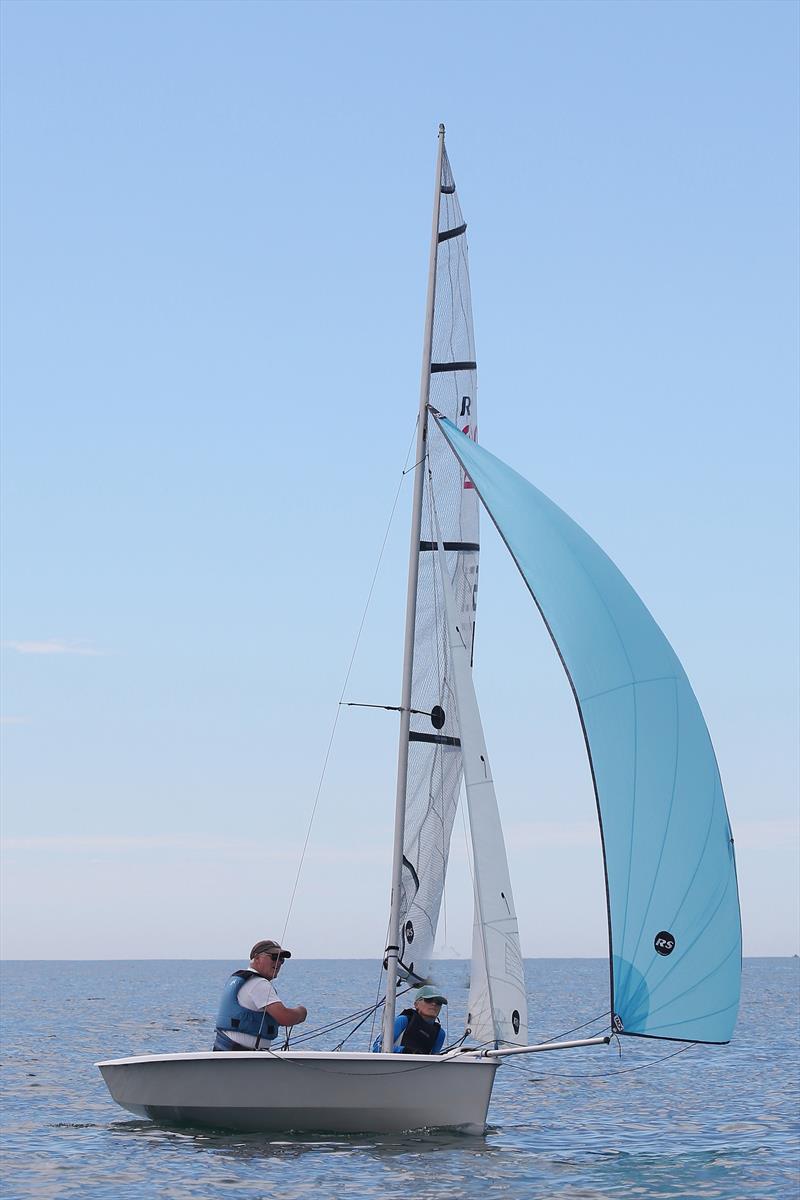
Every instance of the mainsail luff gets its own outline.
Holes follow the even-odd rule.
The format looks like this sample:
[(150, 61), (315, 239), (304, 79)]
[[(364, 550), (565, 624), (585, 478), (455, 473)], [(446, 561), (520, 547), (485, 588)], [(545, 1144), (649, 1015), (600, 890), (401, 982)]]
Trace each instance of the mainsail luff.
[(401, 884), (406, 813), (409, 733), (411, 710), (419, 560), (419, 545), (422, 515), (422, 497), (424, 474), (421, 465), (425, 452), (428, 424), (434, 308), (438, 247), (445, 127), (440, 123), (434, 196), (427, 299), (421, 374), (419, 411), (418, 416), (414, 484), (407, 593), (402, 693), (401, 704), (390, 910), (386, 956), (387, 984), (383, 1018), (382, 1042), (384, 1053), (392, 1052), (399, 955), (401, 949), (400, 928), (402, 915), (401, 902)]

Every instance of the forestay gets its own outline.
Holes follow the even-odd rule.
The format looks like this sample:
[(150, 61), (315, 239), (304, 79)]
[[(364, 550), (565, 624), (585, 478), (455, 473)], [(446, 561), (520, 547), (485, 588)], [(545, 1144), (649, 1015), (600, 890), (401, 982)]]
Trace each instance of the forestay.
[(461, 433), (452, 422), (438, 417), (437, 422), (471, 480), (508, 547), (541, 612), (572, 684), (590, 757), (604, 849), (610, 927), (612, 1020), (616, 1032), (679, 1040), (724, 1043), (731, 1038), (738, 1008), (741, 960), (741, 932), (733, 842), (714, 752), (701, 710), (678, 658), (637, 594), (597, 544), (556, 505), (515, 472)]
[[(432, 480), (444, 542), (447, 575), (453, 588), (459, 623), (471, 652), (478, 581), (478, 502), (473, 488), (436, 427), (428, 424), (427, 463), (422, 504), (418, 578), (414, 632), (410, 722), (399, 920), (401, 973), (413, 979), (426, 977), (439, 919), (451, 834), (462, 778), (459, 724), (454, 699), (441, 584), (434, 560), (434, 536), (430, 486)], [(440, 196), (430, 368), (430, 399), (437, 409), (452, 418), (467, 437), (477, 437), (476, 367), (465, 225), (448, 159), (443, 149), (439, 186)]]

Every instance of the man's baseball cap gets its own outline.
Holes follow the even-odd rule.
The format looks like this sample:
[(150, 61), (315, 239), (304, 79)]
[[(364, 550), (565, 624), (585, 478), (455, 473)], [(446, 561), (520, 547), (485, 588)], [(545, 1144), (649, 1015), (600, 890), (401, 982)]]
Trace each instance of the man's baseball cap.
[(268, 953), (279, 954), (282, 958), (287, 959), (291, 957), (291, 952), (282, 948), (277, 942), (271, 939), (265, 939), (257, 942), (253, 947), (250, 953), (251, 961), (261, 954)]

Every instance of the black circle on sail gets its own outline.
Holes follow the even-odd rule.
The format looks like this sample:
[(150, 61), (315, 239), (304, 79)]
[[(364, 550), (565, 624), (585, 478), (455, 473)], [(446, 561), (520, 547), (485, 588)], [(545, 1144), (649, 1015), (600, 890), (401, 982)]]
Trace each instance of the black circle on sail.
[(667, 931), (660, 931), (656, 936), (654, 940), (654, 947), (657, 953), (662, 956), (669, 956), (675, 947), (675, 939), (673, 935)]
[(430, 714), (431, 722), (435, 729), (439, 730), (444, 726), (446, 718), (444, 710), (440, 705), (434, 705)]

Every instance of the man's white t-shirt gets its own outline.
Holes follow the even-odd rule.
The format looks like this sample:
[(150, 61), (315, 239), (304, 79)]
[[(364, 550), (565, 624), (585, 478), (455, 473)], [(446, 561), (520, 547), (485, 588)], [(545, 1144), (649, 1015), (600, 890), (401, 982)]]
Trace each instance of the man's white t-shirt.
[[(259, 1011), (270, 1005), (281, 1001), (273, 982), (260, 975), (254, 974), (243, 984), (238, 993), (238, 1001), (241, 1006), (252, 1011)], [(256, 1046), (256, 1036), (226, 1029), (225, 1036), (236, 1043), (252, 1049)], [(259, 1041), (258, 1049), (267, 1049), (273, 1040), (262, 1035)], [(267, 1023), (265, 1018), (265, 1029)]]

